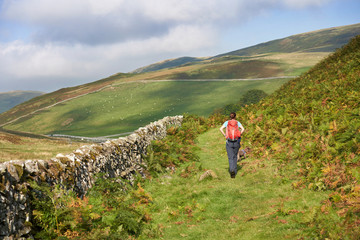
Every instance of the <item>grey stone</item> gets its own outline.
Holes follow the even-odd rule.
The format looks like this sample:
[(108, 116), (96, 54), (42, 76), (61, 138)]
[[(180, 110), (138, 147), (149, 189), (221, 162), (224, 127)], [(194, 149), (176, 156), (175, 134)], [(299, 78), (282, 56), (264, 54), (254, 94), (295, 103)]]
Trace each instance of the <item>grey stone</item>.
[(38, 164), (39, 163), (33, 160), (26, 160), (24, 164), (25, 170), (29, 173), (31, 174), (39, 171)]

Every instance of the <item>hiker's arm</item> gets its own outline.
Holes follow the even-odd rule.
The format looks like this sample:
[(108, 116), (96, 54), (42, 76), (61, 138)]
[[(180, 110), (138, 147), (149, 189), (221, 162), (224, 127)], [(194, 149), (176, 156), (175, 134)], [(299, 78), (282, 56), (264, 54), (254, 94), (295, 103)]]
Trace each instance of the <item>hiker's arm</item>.
[(223, 130), (225, 127), (223, 125), (220, 129), (220, 132), (224, 135), (222, 136), (226, 137), (226, 135)]
[(241, 134), (245, 131), (244, 127), (241, 125), (240, 127), (241, 131), (240, 129), (241, 133)]

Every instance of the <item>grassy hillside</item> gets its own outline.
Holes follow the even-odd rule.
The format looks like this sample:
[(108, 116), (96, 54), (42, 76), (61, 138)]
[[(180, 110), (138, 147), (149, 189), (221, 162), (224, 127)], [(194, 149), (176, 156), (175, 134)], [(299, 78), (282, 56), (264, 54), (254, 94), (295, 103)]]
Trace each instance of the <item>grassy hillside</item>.
[(318, 191), (331, 190), (328, 200), (324, 202), (322, 207), (316, 210), (309, 221), (309, 225), (316, 229), (313, 237), (337, 239), (358, 239), (360, 235), (360, 156), (360, 35), (345, 46), (317, 65), (301, 77), (290, 81), (284, 85), (270, 97), (250, 109), (240, 112), (241, 119), (247, 127), (247, 144), (255, 148), (254, 155), (264, 159), (276, 159), (279, 164), (279, 171), (284, 171), (291, 168), (297, 180), (293, 182), (293, 187), (299, 189), (306, 188)]
[[(5, 112), (0, 114), (0, 126), (7, 122), (11, 121), (20, 117), (38, 110), (69, 99), (80, 96), (87, 93), (96, 91), (103, 88), (103, 87), (108, 86), (114, 80), (110, 77), (105, 79), (75, 87), (66, 88), (60, 89), (51, 93), (46, 94), (36, 97), (17, 106)], [(124, 74), (118, 74), (116, 79), (121, 79)]]
[(295, 35), (288, 37), (263, 43), (250, 47), (242, 49), (219, 55), (220, 56), (227, 55), (250, 56), (261, 54), (270, 53), (279, 53), (304, 52), (332, 52), (339, 48), (348, 43), (350, 39), (360, 34), (360, 23), (351, 25), (331, 28), (300, 34)]
[(10, 92), (6, 92), (0, 93), (0, 113), (4, 112), (10, 109), (19, 104), (29, 100), (40, 95), (44, 94), (43, 92), (33, 91), (14, 91)]
[[(156, 79), (160, 80), (173, 79), (181, 79), (188, 78), (192, 79), (217, 78), (221, 79), (234, 78), (246, 78), (248, 79), (262, 77), (271, 77), (282, 76), (286, 73), (284, 69), (293, 69), (290, 67), (285, 67), (279, 63), (271, 60), (259, 61), (253, 61), (249, 63), (243, 63), (241, 59), (235, 59), (218, 62), (212, 62), (205, 64), (186, 66), (180, 68), (159, 70), (159, 71), (140, 74), (127, 74), (119, 73), (98, 81), (74, 87), (61, 89), (57, 91), (37, 97), (15, 107), (6, 112), (0, 114), (0, 126), (15, 120), (20, 117), (26, 116), (42, 109), (50, 107), (55, 104), (85, 95), (91, 93), (95, 94), (105, 89), (111, 88), (120, 84), (131, 82), (142, 82)], [(301, 66), (297, 66), (294, 68), (301, 68)]]
[[(317, 53), (318, 56), (324, 56), (324, 53), (330, 53), (348, 43), (351, 38), (360, 34), (360, 24), (352, 24), (354, 25), (343, 26), (326, 29), (310, 32), (295, 35), (259, 44), (238, 50), (233, 51), (204, 59), (187, 57), (168, 60), (152, 64), (135, 70), (138, 73), (147, 72), (171, 67), (175, 67), (183, 65), (196, 64), (200, 62), (205, 63), (210, 60), (215, 61), (222, 61), (224, 56), (259, 57), (263, 55), (267, 55), (271, 53), (276, 55), (280, 53), (283, 57), (287, 53)], [(304, 54), (308, 59), (310, 56), (317, 57), (313, 54), (308, 55)]]
[(185, 57), (180, 57), (182, 58), (170, 59), (157, 63), (151, 64), (151, 65), (140, 68), (133, 71), (132, 73), (140, 73), (152, 71), (155, 71), (166, 68), (170, 68), (175, 67), (189, 63), (191, 63), (198, 62), (203, 60), (203, 58)]
[(192, 113), (206, 116), (210, 114), (214, 109), (239, 100), (243, 94), (252, 89), (259, 89), (271, 94), (289, 79), (270, 79), (272, 80), (230, 81), (211, 82), (193, 81), (189, 82), (179, 81), (166, 81), (147, 83), (138, 82), (114, 85), (110, 88), (69, 101), (40, 112), (30, 117), (22, 119), (5, 127), (9, 129), (26, 131), (45, 134), (58, 133), (85, 136), (103, 136), (132, 131), (153, 121), (160, 119), (165, 116), (187, 113)]

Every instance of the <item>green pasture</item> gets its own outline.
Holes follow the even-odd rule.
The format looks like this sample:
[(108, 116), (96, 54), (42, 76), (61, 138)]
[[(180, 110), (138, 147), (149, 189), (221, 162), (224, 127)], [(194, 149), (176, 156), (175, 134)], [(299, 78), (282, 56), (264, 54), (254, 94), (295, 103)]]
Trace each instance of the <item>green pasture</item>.
[(181, 81), (142, 83), (137, 82), (121, 84), (107, 88), (102, 91), (89, 94), (55, 106), (6, 126), (7, 129), (18, 130), (44, 134), (63, 134), (83, 136), (104, 136), (128, 132), (132, 131), (151, 122), (162, 118), (168, 116), (178, 115), (186, 113), (208, 116), (215, 109), (223, 106), (227, 104), (237, 102), (244, 93), (252, 89), (257, 89), (262, 90), (269, 94), (276, 90), (290, 79), (274, 79), (268, 80), (229, 81), (213, 82), (187, 82)]

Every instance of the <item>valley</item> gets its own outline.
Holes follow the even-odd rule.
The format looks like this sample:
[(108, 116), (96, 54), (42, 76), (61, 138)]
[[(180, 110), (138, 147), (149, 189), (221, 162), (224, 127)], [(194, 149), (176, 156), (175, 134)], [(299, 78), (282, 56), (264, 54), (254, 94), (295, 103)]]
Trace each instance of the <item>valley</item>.
[(252, 89), (258, 89), (270, 94), (291, 78), (270, 78), (259, 80), (224, 80), (158, 81), (142, 81), (113, 84), (101, 91), (80, 96), (70, 101), (65, 101), (46, 109), (39, 111), (34, 115), (30, 115), (6, 126), (7, 129), (32, 132), (40, 134), (61, 134), (90, 137), (96, 137), (130, 132), (144, 125), (168, 115), (195, 114), (206, 116), (210, 115), (214, 109), (239, 100), (242, 94)]

